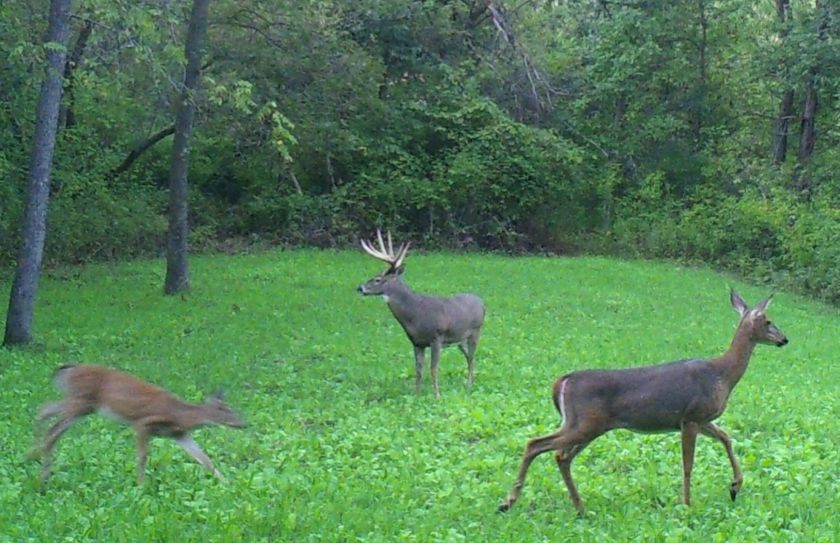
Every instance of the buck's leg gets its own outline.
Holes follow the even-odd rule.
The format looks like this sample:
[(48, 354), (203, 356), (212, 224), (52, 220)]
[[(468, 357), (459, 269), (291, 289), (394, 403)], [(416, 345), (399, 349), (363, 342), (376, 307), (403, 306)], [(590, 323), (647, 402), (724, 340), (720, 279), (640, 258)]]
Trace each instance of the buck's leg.
[(467, 386), (471, 387), (474, 381), (474, 356), (478, 341), (480, 331), (476, 331), (459, 344), (460, 349), (466, 358), (467, 362), (468, 370)]
[(424, 362), (425, 352), (425, 348), (414, 346), (415, 362), (415, 390), (416, 394), (419, 394), (421, 390), (422, 380), (422, 373)]
[(577, 511), (579, 516), (584, 516), (584, 510), (582, 503), (571, 474), (571, 464), (576, 455), (585, 448), (587, 444), (577, 444), (565, 450), (559, 450), (555, 455), (555, 459), (568, 490), (572, 502)]
[(210, 459), (191, 437), (188, 434), (176, 439), (177, 443), (191, 456), (203, 466), (221, 480), (225, 479), (215, 467)]
[(730, 495), (733, 502), (736, 498), (737, 494), (741, 488), (743, 481), (743, 476), (733, 449), (731, 440), (727, 434), (719, 427), (712, 423), (708, 423), (701, 426), (700, 430), (704, 435), (718, 439), (724, 446), (733, 470), (733, 481), (730, 487)]
[(690, 479), (693, 466), (695, 450), (696, 438), (699, 431), (699, 427), (696, 423), (690, 422), (684, 422), (681, 427), (682, 447), (683, 473), (683, 501), (687, 506), (690, 505)]
[(430, 370), (435, 398), (440, 398), (438, 379), (438, 368), (442, 347), (442, 340), (438, 339), (431, 343), (431, 359)]

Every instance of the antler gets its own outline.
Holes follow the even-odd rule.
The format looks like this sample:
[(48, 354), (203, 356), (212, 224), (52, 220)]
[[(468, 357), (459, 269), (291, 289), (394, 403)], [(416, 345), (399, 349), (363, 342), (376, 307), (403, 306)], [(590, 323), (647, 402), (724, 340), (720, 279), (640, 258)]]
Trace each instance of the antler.
[(361, 246), (366, 253), (375, 258), (389, 264), (392, 269), (396, 269), (401, 266), (407, 254), (411, 242), (402, 243), (395, 254), (394, 252), (392, 238), (389, 230), (387, 233), (388, 246), (386, 247), (380, 230), (377, 228), (377, 237), (379, 249), (374, 248), (370, 242), (364, 239), (360, 239)]

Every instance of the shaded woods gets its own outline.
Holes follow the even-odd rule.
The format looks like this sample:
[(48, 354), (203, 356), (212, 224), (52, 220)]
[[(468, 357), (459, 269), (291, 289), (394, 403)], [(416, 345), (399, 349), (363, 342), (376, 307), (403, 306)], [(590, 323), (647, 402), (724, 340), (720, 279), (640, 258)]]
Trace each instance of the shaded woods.
[[(834, 173), (840, 168), (840, 47), (840, 8), (824, 0), (749, 3), (732, 0), (627, 1), (387, 0), (281, 0), (270, 2), (216, 0), (210, 8), (200, 90), (192, 96), (195, 113), (189, 180), (190, 245), (199, 249), (232, 240), (342, 246), (380, 224), (431, 247), (607, 253), (704, 261), (757, 279), (786, 283), (833, 301), (840, 301), (840, 216), (840, 185)], [(47, 262), (75, 262), (164, 252), (174, 112), (186, 63), (182, 43), (191, 2), (148, 0), (117, 5), (80, 1), (73, 4), (50, 197), (46, 251)], [(49, 1), (0, 4), (0, 257), (11, 263), (18, 247), (45, 48), (35, 38), (46, 33)]]

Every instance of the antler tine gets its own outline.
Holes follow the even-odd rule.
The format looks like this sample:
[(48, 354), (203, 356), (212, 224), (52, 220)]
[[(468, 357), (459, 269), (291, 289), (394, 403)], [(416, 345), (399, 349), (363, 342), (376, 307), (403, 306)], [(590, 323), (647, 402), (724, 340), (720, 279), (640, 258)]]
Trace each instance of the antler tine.
[(381, 232), (381, 230), (377, 228), (377, 236), (380, 249), (380, 251), (384, 254), (388, 255), (388, 256), (393, 262), (393, 253), (388, 251), (385, 246)]
[(388, 244), (389, 254), (393, 256), (394, 255), (392, 239), (391, 234), (389, 229), (387, 232)]
[(369, 255), (375, 258), (386, 262), (391, 265), (393, 259), (388, 255), (384, 253), (373, 248), (373, 246), (366, 240), (360, 238), (360, 242), (364, 251)]
[(398, 255), (393, 266), (395, 269), (401, 266), (407, 254), (408, 250), (410, 246), (410, 241), (401, 245), (398, 251)]

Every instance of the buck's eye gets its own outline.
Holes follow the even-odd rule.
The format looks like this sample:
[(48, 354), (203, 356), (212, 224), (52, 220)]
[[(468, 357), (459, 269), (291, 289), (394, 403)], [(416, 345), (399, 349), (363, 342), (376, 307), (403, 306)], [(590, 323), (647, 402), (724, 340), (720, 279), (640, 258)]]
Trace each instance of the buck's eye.
[(768, 320), (766, 323), (767, 327), (768, 326), (772, 325), (772, 322)]

